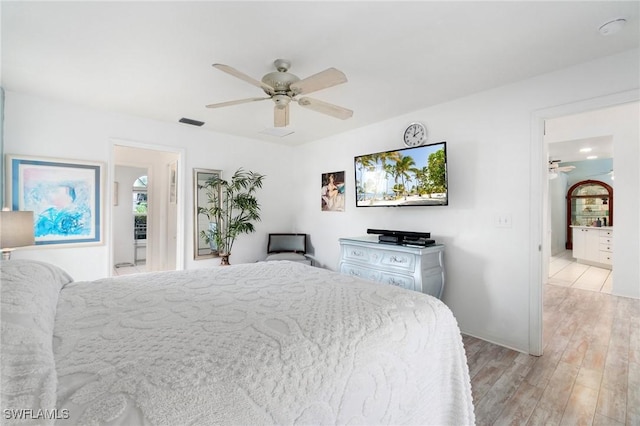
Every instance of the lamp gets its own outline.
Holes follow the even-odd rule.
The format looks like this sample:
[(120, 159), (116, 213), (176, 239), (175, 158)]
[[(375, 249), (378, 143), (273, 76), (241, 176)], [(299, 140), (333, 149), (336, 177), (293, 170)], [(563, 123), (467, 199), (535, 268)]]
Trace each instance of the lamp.
[(11, 252), (16, 248), (35, 244), (34, 231), (34, 215), (32, 211), (14, 211), (2, 210), (0, 213), (0, 248), (2, 252), (2, 260), (10, 260)]

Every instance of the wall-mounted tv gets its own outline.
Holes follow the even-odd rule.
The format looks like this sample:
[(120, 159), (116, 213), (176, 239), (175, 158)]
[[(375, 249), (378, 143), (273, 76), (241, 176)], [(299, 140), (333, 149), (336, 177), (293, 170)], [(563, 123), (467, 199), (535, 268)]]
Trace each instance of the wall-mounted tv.
[(374, 153), (355, 157), (356, 207), (390, 207), (413, 206), (439, 206), (448, 205), (447, 164), (446, 141), (432, 144), (409, 148)]

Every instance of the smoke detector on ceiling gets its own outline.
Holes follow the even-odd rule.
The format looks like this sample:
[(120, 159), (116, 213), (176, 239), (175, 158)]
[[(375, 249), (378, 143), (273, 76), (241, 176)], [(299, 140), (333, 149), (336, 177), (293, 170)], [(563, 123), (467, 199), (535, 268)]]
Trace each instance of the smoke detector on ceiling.
[(622, 18), (616, 18), (618, 19), (611, 20), (603, 24), (599, 27), (599, 31), (601, 35), (606, 36), (614, 34), (618, 32), (623, 28), (626, 23), (626, 19)]

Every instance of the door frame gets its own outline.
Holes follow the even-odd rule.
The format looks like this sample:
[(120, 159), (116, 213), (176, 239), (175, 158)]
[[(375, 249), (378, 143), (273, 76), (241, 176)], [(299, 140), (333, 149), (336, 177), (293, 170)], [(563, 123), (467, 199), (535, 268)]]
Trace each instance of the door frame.
[[(176, 249), (175, 258), (176, 270), (183, 270), (185, 263), (185, 246), (184, 242), (185, 238), (185, 204), (184, 206), (185, 182), (184, 166), (185, 160), (185, 150), (182, 148), (140, 142), (122, 139), (111, 138), (109, 144), (110, 148), (109, 157), (109, 168), (108, 172), (111, 177), (115, 176), (115, 152), (116, 146), (128, 147), (140, 149), (172, 153), (177, 155), (177, 189), (178, 199), (176, 217)], [(110, 178), (108, 185), (111, 188), (109, 198), (109, 239), (110, 243), (109, 256), (109, 266), (112, 270), (108, 273), (112, 275), (114, 257), (113, 248), (114, 235), (113, 234), (113, 215), (112, 213), (114, 192), (112, 187), (114, 178)]]
[(539, 356), (543, 354), (543, 308), (544, 285), (548, 276), (548, 271), (550, 258), (549, 237), (550, 224), (548, 222), (548, 198), (549, 190), (547, 174), (548, 147), (544, 140), (544, 120), (611, 107), (627, 103), (640, 101), (640, 96), (638, 90), (630, 90), (534, 111), (531, 116), (530, 163), (530, 214), (531, 220), (530, 234), (529, 301), (529, 354)]

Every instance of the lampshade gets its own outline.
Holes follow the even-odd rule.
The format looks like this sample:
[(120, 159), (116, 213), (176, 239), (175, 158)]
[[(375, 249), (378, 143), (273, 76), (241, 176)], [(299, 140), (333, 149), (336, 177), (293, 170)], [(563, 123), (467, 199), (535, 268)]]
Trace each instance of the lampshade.
[(34, 216), (32, 211), (3, 211), (0, 211), (0, 249), (2, 250), (3, 258), (10, 258), (10, 250), (20, 247), (32, 245), (35, 243), (34, 234), (34, 224), (33, 220)]

